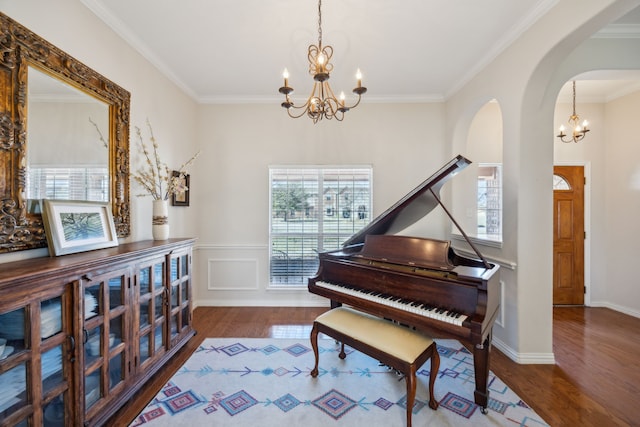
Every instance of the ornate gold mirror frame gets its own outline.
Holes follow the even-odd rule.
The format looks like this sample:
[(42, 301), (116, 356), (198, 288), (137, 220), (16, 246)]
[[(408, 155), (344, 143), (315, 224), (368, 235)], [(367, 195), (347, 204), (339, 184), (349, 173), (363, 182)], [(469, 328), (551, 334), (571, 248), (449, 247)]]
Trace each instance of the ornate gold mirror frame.
[(129, 145), (130, 93), (51, 44), (0, 12), (0, 253), (24, 250), (47, 246), (42, 218), (39, 213), (29, 213), (27, 209), (26, 192), (26, 175), (27, 103), (28, 67), (33, 66), (46, 73), (85, 92), (109, 105), (109, 161), (110, 201), (118, 238), (130, 235)]

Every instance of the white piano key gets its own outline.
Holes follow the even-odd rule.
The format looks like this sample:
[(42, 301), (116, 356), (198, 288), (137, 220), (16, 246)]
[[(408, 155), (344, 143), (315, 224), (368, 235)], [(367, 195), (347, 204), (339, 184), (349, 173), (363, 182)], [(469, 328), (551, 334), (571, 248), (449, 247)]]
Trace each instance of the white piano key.
[(467, 316), (462, 314), (436, 307), (424, 308), (424, 304), (416, 305), (410, 301), (401, 303), (401, 299), (390, 295), (386, 296), (380, 296), (380, 293), (372, 293), (368, 290), (361, 290), (348, 286), (338, 285), (322, 281), (318, 281), (314, 284), (319, 287), (324, 288), (348, 295), (355, 296), (359, 298), (420, 315), (462, 327), (463, 322), (467, 319)]

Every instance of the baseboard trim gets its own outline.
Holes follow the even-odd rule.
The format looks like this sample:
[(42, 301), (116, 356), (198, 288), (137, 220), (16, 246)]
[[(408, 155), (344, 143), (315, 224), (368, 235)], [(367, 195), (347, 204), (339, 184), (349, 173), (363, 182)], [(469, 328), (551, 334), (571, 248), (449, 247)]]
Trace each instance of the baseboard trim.
[(507, 345), (499, 339), (493, 338), (492, 342), (495, 347), (516, 363), (521, 364), (555, 364), (555, 358), (553, 353), (519, 353)]
[(194, 300), (193, 305), (194, 309), (198, 307), (270, 307), (329, 307), (329, 300), (324, 300), (320, 301), (293, 299), (289, 300), (285, 298), (280, 298), (276, 300), (261, 300), (239, 299), (230, 299), (218, 300), (214, 299)]
[(589, 307), (595, 307), (608, 308), (615, 311), (635, 317), (640, 319), (640, 311), (633, 309), (608, 302), (604, 301), (591, 301)]

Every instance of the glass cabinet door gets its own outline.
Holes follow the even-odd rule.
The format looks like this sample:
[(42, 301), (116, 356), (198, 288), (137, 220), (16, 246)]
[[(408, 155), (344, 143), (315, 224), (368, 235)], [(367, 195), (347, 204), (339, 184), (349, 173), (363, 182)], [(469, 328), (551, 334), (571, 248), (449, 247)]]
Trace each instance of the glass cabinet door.
[(172, 343), (186, 333), (191, 330), (191, 252), (187, 250), (170, 254), (169, 276), (170, 280), (169, 301), (169, 316), (170, 320), (169, 327), (170, 339)]
[[(73, 411), (71, 394), (73, 357), (74, 353), (70, 312), (71, 296), (71, 285), (65, 285), (19, 308), (3, 309), (0, 301), (0, 425), (36, 425), (61, 426), (73, 424)], [(33, 405), (35, 401), (43, 402), (41, 406)], [(12, 298), (7, 298), (4, 302), (9, 302)]]
[(116, 394), (124, 388), (124, 382), (128, 377), (127, 363), (128, 359), (127, 350), (128, 344), (131, 340), (128, 326), (130, 322), (128, 307), (130, 296), (130, 286), (128, 268), (86, 279), (83, 283), (84, 301), (83, 349), (82, 354), (84, 373), (83, 395), (84, 399), (83, 405), (88, 419), (94, 414), (100, 400)]
[(167, 291), (166, 282), (166, 260), (164, 256), (142, 264), (138, 269), (137, 284), (137, 293), (139, 309), (138, 335), (139, 349), (139, 366), (152, 359), (155, 355), (164, 353), (167, 343), (165, 330), (166, 318)]

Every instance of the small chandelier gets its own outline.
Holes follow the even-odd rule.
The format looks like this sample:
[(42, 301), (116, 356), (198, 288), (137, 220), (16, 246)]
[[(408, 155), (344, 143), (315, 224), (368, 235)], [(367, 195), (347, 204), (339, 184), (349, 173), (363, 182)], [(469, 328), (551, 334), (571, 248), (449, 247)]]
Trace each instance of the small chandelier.
[(334, 50), (330, 45), (322, 46), (322, 31), (321, 0), (318, 0), (318, 44), (308, 46), (309, 74), (313, 76), (314, 82), (312, 91), (303, 106), (295, 106), (289, 95), (293, 92), (293, 88), (288, 85), (289, 74), (286, 67), (283, 74), (284, 80), (284, 86), (279, 88), (279, 92), (285, 95), (285, 101), (280, 105), (287, 109), (288, 115), (293, 118), (298, 118), (306, 114), (310, 118), (316, 123), (323, 118), (330, 120), (334, 118), (339, 121), (343, 120), (345, 112), (355, 107), (360, 103), (361, 97), (367, 90), (362, 84), (362, 76), (358, 68), (356, 76), (357, 86), (352, 90), (358, 97), (356, 102), (350, 106), (345, 105), (345, 94), (342, 91), (338, 100), (328, 82), (333, 66), (330, 62)]
[(572, 142), (576, 143), (584, 138), (589, 131), (588, 126), (588, 121), (586, 120), (583, 121), (582, 125), (580, 125), (580, 119), (576, 112), (576, 84), (575, 80), (572, 82), (573, 86), (573, 110), (572, 114), (569, 118), (568, 122), (571, 126), (573, 130), (572, 133), (572, 137), (568, 137), (565, 133), (564, 125), (561, 125), (559, 129), (559, 134), (556, 136), (563, 142), (567, 143)]

